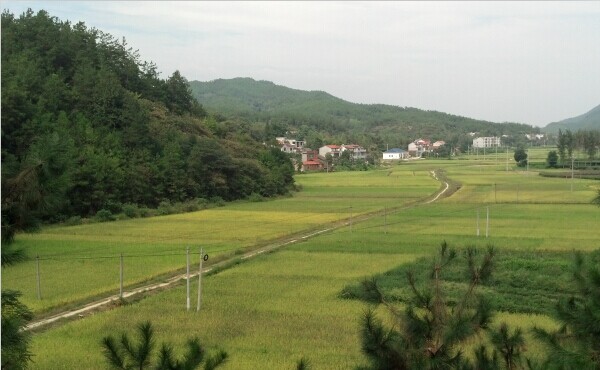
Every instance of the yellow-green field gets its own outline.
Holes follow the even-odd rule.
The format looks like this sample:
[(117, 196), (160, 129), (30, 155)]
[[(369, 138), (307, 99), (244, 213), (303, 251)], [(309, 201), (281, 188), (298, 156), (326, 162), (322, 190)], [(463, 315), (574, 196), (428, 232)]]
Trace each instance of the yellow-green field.
[[(434, 252), (443, 239), (455, 246), (495, 244), (500, 251), (514, 249), (547, 250), (592, 250), (600, 247), (600, 210), (589, 203), (600, 183), (589, 180), (575, 179), (572, 192), (569, 180), (548, 178), (506, 169), (490, 160), (486, 164), (476, 160), (421, 161), (396, 165), (387, 170), (355, 173), (315, 174), (297, 176), (304, 189), (293, 197), (265, 203), (241, 203), (199, 213), (67, 228), (47, 229), (42, 233), (18, 237), (20, 245), (27, 247), (30, 254), (53, 252), (52, 244), (64, 254), (99, 253), (96, 248), (113, 248), (109, 252), (120, 253), (118, 242), (127, 238), (131, 251), (165, 251), (191, 244), (205, 246), (224, 253), (230, 245), (240, 248), (265, 240), (349, 217), (349, 205), (355, 214), (396, 207), (435, 192), (440, 185), (427, 175), (431, 168), (444, 168), (449, 177), (464, 185), (455, 195), (431, 204), (396, 210), (338, 230), (247, 261), (230, 269), (203, 279), (203, 310), (199, 313), (185, 311), (185, 287), (181, 286), (124, 307), (97, 314), (36, 334), (33, 339), (34, 369), (60, 368), (95, 369), (104, 367), (99, 341), (105, 334), (118, 333), (140, 321), (151, 320), (155, 326), (158, 341), (167, 340), (180, 347), (189, 336), (198, 335), (210, 350), (223, 347), (231, 355), (225, 369), (273, 369), (292, 368), (296, 360), (305, 355), (317, 369), (342, 369), (365, 363), (360, 351), (359, 322), (365, 303), (337, 298), (341, 289), (363, 277), (382, 272)], [(499, 313), (495, 322), (506, 321), (526, 329), (535, 325), (551, 328), (555, 323), (547, 316)], [(156, 266), (181, 267), (175, 256), (172, 261), (162, 256)], [(19, 266), (3, 272), (3, 281), (26, 271)], [(39, 309), (45, 305), (35, 302), (35, 290), (27, 290), (27, 303)], [(247, 218), (227, 227), (228, 217), (244, 212)], [(527, 356), (538, 357), (543, 350), (531, 343)], [(486, 206), (490, 209), (489, 237), (486, 239)], [(212, 243), (205, 243), (196, 228), (202, 228)], [(175, 241), (165, 236), (178, 233), (188, 236)], [(477, 210), (480, 214), (480, 237), (476, 236)], [(118, 265), (113, 264), (110, 271), (118, 279)], [(76, 242), (88, 238), (88, 242), (78, 249)], [(60, 244), (74, 236), (75, 242)], [(36, 273), (30, 263), (28, 273)], [(70, 286), (65, 294), (76, 289)], [(68, 285), (65, 277), (60, 284)]]
[[(296, 180), (304, 189), (288, 198), (256, 203), (235, 203), (219, 208), (190, 213), (132, 220), (64, 227), (52, 227), (33, 234), (18, 235), (15, 245), (24, 249), (31, 260), (2, 270), (3, 287), (23, 291), (23, 302), (36, 312), (40, 313), (94, 297), (118, 292), (120, 253), (124, 255), (124, 286), (136, 284), (184, 267), (186, 262), (186, 247), (191, 247), (196, 254), (201, 246), (211, 257), (237, 253), (244, 249), (263, 244), (268, 241), (305, 230), (323, 227), (329, 223), (389, 207), (398, 206), (426, 197), (441, 186), (423, 169), (399, 168), (395, 170), (302, 175)], [(35, 256), (40, 256), (40, 275), (42, 300), (37, 299)]]

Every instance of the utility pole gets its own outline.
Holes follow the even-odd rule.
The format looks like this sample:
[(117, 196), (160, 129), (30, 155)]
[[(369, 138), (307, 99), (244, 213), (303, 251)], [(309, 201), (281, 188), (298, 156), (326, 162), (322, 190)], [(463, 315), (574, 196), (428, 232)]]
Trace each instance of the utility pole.
[(508, 166), (509, 168), (508, 162), (509, 164), (508, 160), (509, 158), (508, 151), (508, 145), (506, 148), (506, 172), (508, 172)]
[(188, 312), (190, 309), (190, 264), (189, 251), (189, 247), (187, 247), (186, 250), (186, 308)]
[(489, 206), (487, 206), (486, 224), (486, 238), (488, 238), (489, 234)]
[(123, 299), (123, 255), (121, 252), (120, 257), (120, 293), (119, 295), (120, 299)]
[(197, 306), (197, 310), (196, 310), (198, 313), (201, 307), (201, 290), (202, 286), (201, 282), (202, 276), (203, 254), (203, 248), (201, 248), (200, 253), (199, 269), (198, 274), (198, 289)]
[(36, 258), (36, 266), (37, 284), (37, 296), (38, 300), (41, 300), (41, 291), (40, 274), (39, 259), (39, 255), (37, 255)]
[(479, 209), (477, 209), (476, 225), (477, 229), (476, 234), (478, 238), (480, 235), (479, 218)]
[(353, 229), (352, 231), (353, 222), (352, 207), (351, 205), (350, 207), (350, 230), (352, 233)]
[(517, 194), (516, 192), (517, 198), (517, 203), (519, 203), (519, 184), (517, 184)]

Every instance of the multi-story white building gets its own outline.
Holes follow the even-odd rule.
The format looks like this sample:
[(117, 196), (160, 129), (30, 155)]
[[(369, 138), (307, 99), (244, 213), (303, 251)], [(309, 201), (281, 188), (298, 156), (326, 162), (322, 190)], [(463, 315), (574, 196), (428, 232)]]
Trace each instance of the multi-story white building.
[(359, 159), (366, 160), (367, 156), (367, 150), (359, 145), (353, 144), (345, 144), (341, 146), (341, 152), (345, 151), (349, 151), (350, 153), (350, 157), (356, 160)]
[(471, 145), (475, 148), (484, 148), (497, 147), (501, 146), (501, 139), (498, 137), (480, 137), (473, 139), (473, 145)]

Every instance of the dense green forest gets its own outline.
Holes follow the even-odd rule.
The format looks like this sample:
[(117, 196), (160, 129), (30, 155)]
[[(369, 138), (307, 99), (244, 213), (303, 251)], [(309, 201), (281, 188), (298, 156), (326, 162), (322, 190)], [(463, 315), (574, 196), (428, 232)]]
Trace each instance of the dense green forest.
[(124, 206), (156, 207), (162, 202), (181, 202), (192, 199), (235, 200), (253, 195), (270, 196), (286, 193), (293, 184), (293, 169), (289, 159), (277, 149), (269, 149), (253, 138), (251, 130), (245, 125), (223, 123), (208, 114), (192, 95), (186, 79), (177, 71), (165, 79), (160, 78), (155, 64), (143, 61), (127, 43), (99, 30), (57, 19), (43, 10), (34, 14), (31, 10), (17, 17), (7, 11), (3, 11), (1, 22), (2, 66), (1, 76), (2, 88), (2, 238), (10, 238), (15, 230), (27, 228), (39, 221), (57, 222), (73, 216), (88, 217), (101, 212), (120, 212)]
[(325, 142), (342, 143), (358, 143), (372, 150), (385, 150), (387, 145), (405, 148), (412, 141), (421, 137), (436, 140), (444, 140), (452, 146), (466, 148), (473, 142), (469, 132), (477, 132), (482, 136), (510, 135), (513, 141), (527, 133), (539, 133), (539, 129), (525, 124), (507, 123), (502, 124), (479, 120), (433, 111), (426, 111), (415, 108), (376, 104), (368, 105), (348, 102), (321, 91), (305, 91), (292, 89), (266, 81), (256, 81), (250, 78), (235, 78), (233, 79), (220, 79), (208, 82), (191, 81), (190, 86), (194, 95), (209, 111), (222, 112), (230, 119), (244, 120), (254, 124), (261, 123), (265, 130), (272, 137), (283, 134), (287, 131), (296, 131), (298, 139), (305, 139), (309, 146), (316, 148)]
[(551, 123), (542, 129), (543, 132), (557, 134), (559, 130), (569, 130), (573, 131), (582, 130), (600, 130), (600, 105), (596, 106), (596, 107), (582, 115)]

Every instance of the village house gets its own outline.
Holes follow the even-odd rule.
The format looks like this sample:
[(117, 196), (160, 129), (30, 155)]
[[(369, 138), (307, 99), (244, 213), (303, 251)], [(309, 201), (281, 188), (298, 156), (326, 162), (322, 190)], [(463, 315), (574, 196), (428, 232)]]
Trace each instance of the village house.
[(350, 158), (357, 160), (366, 160), (368, 154), (367, 150), (359, 145), (353, 144), (345, 144), (341, 145), (326, 145), (320, 148), (319, 149), (319, 155), (324, 159), (327, 154), (331, 154), (332, 158), (339, 158), (342, 152), (348, 151), (350, 154)]
[(319, 148), (319, 156), (325, 158), (327, 154), (329, 154), (334, 158), (338, 158), (341, 152), (341, 146), (335, 145), (326, 145)]
[(445, 141), (437, 141), (432, 144), (432, 149), (435, 151), (439, 150), (440, 148), (446, 144)]
[(393, 148), (388, 150), (382, 154), (382, 159), (385, 160), (397, 160), (408, 159), (409, 155), (408, 152), (402, 149), (398, 148)]
[(501, 139), (498, 137), (480, 137), (473, 139), (473, 148), (486, 148), (497, 147), (501, 146)]
[(285, 137), (277, 137), (276, 139), (277, 143), (281, 146), (280, 150), (283, 152), (291, 154), (292, 153), (301, 153), (305, 146), (305, 141), (293, 139), (289, 139)]
[(353, 144), (345, 144), (341, 146), (341, 152), (348, 151), (350, 152), (350, 157), (355, 160), (366, 160), (367, 158), (367, 150), (359, 145)]
[(408, 145), (408, 152), (411, 157), (422, 157), (423, 153), (430, 152), (431, 152), (432, 148), (431, 147), (431, 143), (429, 140), (419, 139), (414, 141)]
[(319, 158), (319, 151), (315, 150), (306, 149), (302, 151), (302, 161), (301, 172), (310, 171), (319, 171), (323, 169), (324, 165)]

